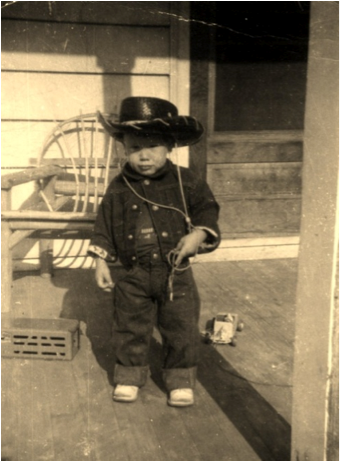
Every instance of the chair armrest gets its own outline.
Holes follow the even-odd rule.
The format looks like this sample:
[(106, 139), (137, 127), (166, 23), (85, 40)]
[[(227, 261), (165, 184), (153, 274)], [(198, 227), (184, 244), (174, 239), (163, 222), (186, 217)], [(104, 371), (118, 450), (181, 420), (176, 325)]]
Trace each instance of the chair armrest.
[(1, 220), (7, 221), (26, 220), (32, 221), (37, 220), (43, 221), (76, 222), (89, 222), (94, 223), (96, 218), (97, 214), (93, 212), (60, 212), (56, 211), (50, 212), (51, 211), (31, 210), (17, 210), (15, 211), (1, 211)]
[(60, 174), (64, 171), (61, 167), (54, 165), (45, 166), (36, 168), (31, 168), (15, 173), (5, 175), (1, 176), (1, 190), (10, 190), (14, 186), (37, 180)]

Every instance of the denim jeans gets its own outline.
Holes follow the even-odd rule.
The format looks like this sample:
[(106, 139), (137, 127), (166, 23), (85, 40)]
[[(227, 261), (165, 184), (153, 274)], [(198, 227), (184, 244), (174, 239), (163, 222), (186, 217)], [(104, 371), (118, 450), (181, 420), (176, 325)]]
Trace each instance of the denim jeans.
[(193, 388), (195, 383), (196, 370), (198, 359), (199, 334), (198, 323), (200, 304), (198, 292), (191, 268), (181, 272), (176, 272), (173, 281), (173, 301), (169, 296), (169, 264), (161, 262), (150, 262), (146, 265), (136, 266), (130, 270), (125, 277), (116, 283), (114, 290), (114, 315), (113, 340), (115, 345), (117, 361), (114, 373), (114, 384), (134, 385), (140, 387), (144, 385), (147, 379), (149, 368), (149, 350), (154, 327), (156, 325), (162, 337), (163, 365), (163, 377), (165, 385), (168, 391), (179, 388)]

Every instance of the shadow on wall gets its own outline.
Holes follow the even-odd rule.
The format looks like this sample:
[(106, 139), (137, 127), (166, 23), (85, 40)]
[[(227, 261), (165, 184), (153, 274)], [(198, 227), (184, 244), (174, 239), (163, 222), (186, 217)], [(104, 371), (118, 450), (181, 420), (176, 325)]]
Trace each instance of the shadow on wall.
[[(168, 97), (170, 65), (170, 2), (78, 2), (2, 2), (2, 82), (3, 94), (12, 94), (13, 98), (3, 97), (2, 108), (2, 149), (7, 153), (2, 160), (2, 167), (25, 166), (37, 159), (46, 135), (58, 121), (67, 119), (81, 113), (91, 113), (98, 110), (117, 113), (122, 99), (133, 94)], [(19, 243), (15, 249), (15, 259), (24, 259), (33, 247), (29, 257), (35, 258), (38, 252), (35, 239)], [(15, 207), (19, 207), (27, 196), (32, 192), (26, 184), (23, 195), (14, 197)], [(65, 250), (65, 256), (80, 255), (76, 244)]]

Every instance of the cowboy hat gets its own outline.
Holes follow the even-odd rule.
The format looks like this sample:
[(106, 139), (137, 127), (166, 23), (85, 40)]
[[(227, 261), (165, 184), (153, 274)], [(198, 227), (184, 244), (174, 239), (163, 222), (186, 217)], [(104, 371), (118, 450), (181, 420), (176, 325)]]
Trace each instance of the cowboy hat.
[(177, 107), (167, 100), (151, 97), (128, 97), (122, 101), (118, 120), (114, 120), (113, 116), (103, 114), (98, 111), (99, 120), (108, 133), (119, 141), (122, 141), (125, 133), (136, 133), (172, 136), (179, 147), (184, 146), (191, 145), (199, 141), (202, 136), (204, 130), (202, 126), (194, 117), (178, 115)]

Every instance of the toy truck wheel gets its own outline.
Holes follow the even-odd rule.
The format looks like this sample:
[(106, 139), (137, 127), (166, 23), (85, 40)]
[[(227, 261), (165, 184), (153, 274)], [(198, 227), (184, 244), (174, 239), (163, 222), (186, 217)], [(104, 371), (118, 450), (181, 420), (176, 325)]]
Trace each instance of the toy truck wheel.
[(232, 338), (230, 344), (231, 342), (231, 346), (235, 347), (237, 345), (237, 341), (236, 337), (234, 337)]
[(237, 331), (241, 332), (242, 330), (243, 332), (244, 326), (244, 321), (243, 323), (242, 321), (238, 323), (237, 327)]

